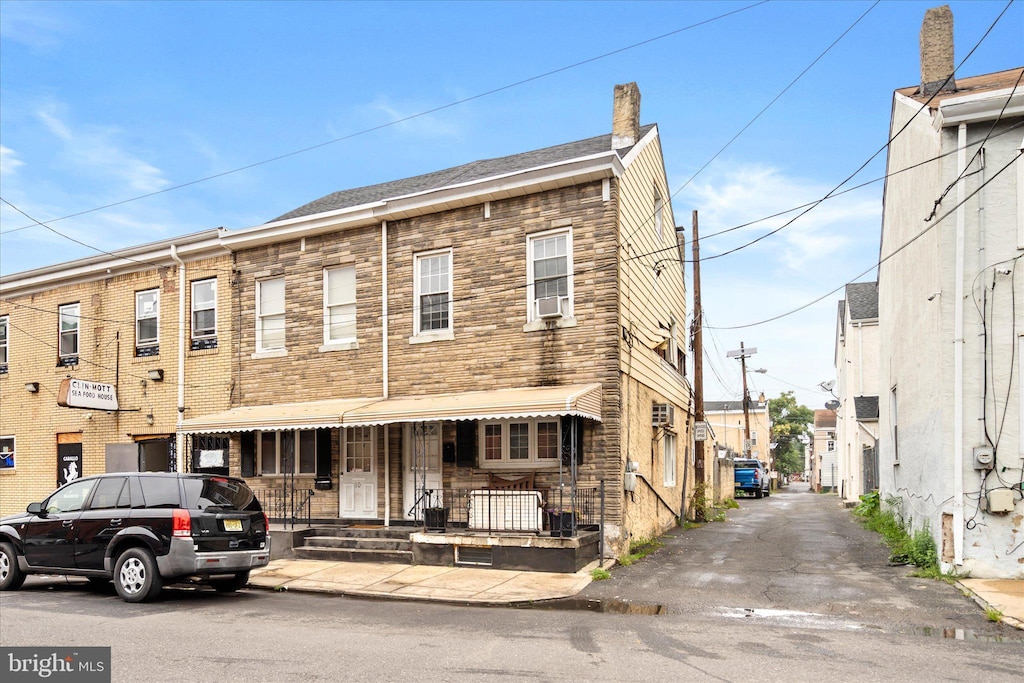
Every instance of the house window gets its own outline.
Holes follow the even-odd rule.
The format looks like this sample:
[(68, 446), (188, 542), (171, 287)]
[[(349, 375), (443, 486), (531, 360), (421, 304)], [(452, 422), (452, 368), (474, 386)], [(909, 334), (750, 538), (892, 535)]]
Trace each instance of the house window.
[(659, 191), (655, 187), (654, 194), (654, 226), (656, 238), (659, 242), (663, 242), (663, 216), (664, 202)]
[(285, 350), (285, 278), (276, 278), (265, 280), (257, 281), (256, 346), (257, 351)]
[(414, 335), (452, 331), (452, 287), (451, 250), (421, 254), (415, 257)]
[(356, 271), (354, 266), (324, 269), (324, 344), (351, 343), (356, 341)]
[(15, 436), (0, 436), (0, 470), (15, 468)]
[(890, 402), (890, 420), (892, 427), (893, 453), (893, 460), (894, 464), (899, 464), (899, 450), (898, 427), (897, 394), (897, 386), (891, 387)]
[(550, 465), (558, 462), (560, 438), (560, 423), (558, 419), (538, 418), (481, 422), (480, 426), (481, 462), (484, 467), (508, 467)]
[(261, 475), (290, 474), (316, 474), (316, 430), (260, 431), (258, 442), (258, 470)]
[(217, 282), (216, 278), (202, 280), (191, 282), (191, 320), (192, 324), (191, 341), (191, 350), (217, 348), (216, 317)]
[(80, 303), (64, 304), (59, 307), (59, 365), (64, 366), (78, 364), (80, 315)]
[(8, 367), (8, 340), (9, 320), (8, 316), (0, 316), (0, 374), (6, 374)]
[(533, 235), (528, 238), (528, 272), (529, 320), (572, 316), (573, 281), (572, 248), (571, 232), (564, 230)]
[(345, 447), (345, 472), (372, 472), (374, 451), (373, 446), (373, 429), (369, 426), (347, 428)]
[(159, 322), (159, 289), (136, 292), (135, 298), (136, 334), (136, 356), (150, 356), (159, 354), (159, 342), (158, 338)]
[(826, 451), (831, 452), (835, 450), (835, 441), (833, 440), (828, 440), (826, 443)]
[(751, 444), (753, 445), (757, 445), (757, 431), (752, 429), (751, 434)]
[(663, 461), (664, 471), (664, 485), (667, 487), (672, 487), (676, 485), (676, 435), (666, 431), (663, 441), (664, 455)]

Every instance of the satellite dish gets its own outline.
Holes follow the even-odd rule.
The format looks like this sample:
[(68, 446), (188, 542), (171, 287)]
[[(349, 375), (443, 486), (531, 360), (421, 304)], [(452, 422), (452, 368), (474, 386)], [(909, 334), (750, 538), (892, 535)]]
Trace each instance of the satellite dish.
[(825, 403), (825, 408), (832, 411), (837, 410), (841, 405), (840, 401), (836, 400), (831, 400)]
[(831, 381), (823, 382), (819, 383), (819, 387), (824, 391), (830, 391), (834, 388), (835, 384), (835, 380), (829, 380)]

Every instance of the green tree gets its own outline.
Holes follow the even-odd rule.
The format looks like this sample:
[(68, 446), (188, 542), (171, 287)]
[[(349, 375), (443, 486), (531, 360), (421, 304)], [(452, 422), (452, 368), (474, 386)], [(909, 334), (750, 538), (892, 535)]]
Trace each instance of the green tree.
[(785, 391), (777, 398), (769, 400), (769, 414), (772, 424), (771, 428), (775, 467), (783, 476), (803, 471), (805, 458), (806, 442), (811, 435), (814, 416), (813, 410), (797, 403), (793, 392)]

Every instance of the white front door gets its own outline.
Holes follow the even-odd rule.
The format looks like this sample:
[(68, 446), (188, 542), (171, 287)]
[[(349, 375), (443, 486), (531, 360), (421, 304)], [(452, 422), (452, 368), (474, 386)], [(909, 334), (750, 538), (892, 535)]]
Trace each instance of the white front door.
[[(441, 505), (442, 477), (442, 444), (440, 423), (405, 424), (403, 456), (404, 463), (403, 490), (403, 512), (406, 519), (424, 519), (420, 508)], [(424, 495), (424, 490), (431, 491), (429, 495)]]
[(343, 430), (342, 456), (342, 468), (340, 480), (340, 514), (342, 518), (374, 519), (378, 518), (377, 507), (376, 448), (375, 427), (361, 427), (347, 428)]

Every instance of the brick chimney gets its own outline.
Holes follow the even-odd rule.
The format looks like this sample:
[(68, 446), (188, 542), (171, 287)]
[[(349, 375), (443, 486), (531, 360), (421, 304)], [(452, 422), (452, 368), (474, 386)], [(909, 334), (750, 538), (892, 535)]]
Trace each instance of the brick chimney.
[(940, 90), (955, 91), (957, 86), (952, 76), (954, 68), (953, 17), (950, 6), (944, 5), (926, 10), (920, 33), (920, 58), (921, 78), (920, 95), (931, 96)]
[(640, 124), (640, 92), (636, 82), (616, 85), (614, 91), (612, 141), (611, 147), (614, 150), (635, 145), (639, 138)]

